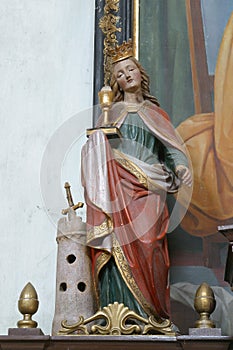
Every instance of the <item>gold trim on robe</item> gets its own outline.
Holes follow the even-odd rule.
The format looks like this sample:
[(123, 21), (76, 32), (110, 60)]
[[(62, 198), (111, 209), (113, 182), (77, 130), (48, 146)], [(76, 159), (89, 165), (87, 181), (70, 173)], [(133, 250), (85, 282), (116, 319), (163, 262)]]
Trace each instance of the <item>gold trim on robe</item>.
[(99, 226), (95, 226), (91, 229), (87, 231), (87, 237), (86, 239), (87, 245), (94, 239), (103, 237), (109, 234), (113, 231), (113, 226), (112, 219), (110, 218), (106, 218), (104, 222), (102, 222)]
[[(117, 240), (114, 237), (113, 242), (113, 249), (112, 254), (114, 258), (121, 275), (125, 282), (127, 286), (137, 301), (142, 307), (147, 314), (155, 316), (155, 312), (154, 310), (146, 300), (138, 287), (137, 283), (133, 277), (126, 258)], [(157, 314), (157, 321), (161, 321), (162, 319)]]

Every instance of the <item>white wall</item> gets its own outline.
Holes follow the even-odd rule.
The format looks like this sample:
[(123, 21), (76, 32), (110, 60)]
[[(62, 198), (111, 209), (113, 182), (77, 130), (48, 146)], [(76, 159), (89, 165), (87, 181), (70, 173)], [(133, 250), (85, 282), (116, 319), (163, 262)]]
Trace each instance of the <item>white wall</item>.
[[(93, 44), (94, 36), (94, 0), (0, 0), (0, 137), (1, 147), (0, 168), (1, 172), (0, 219), (1, 226), (0, 251), (0, 289), (1, 309), (0, 334), (7, 334), (9, 328), (14, 328), (22, 316), (18, 311), (17, 302), (24, 286), (30, 281), (36, 289), (40, 303), (39, 310), (33, 317), (46, 335), (51, 333), (55, 299), (56, 259), (56, 222), (63, 204), (57, 203), (56, 214), (53, 207), (49, 208), (50, 202), (56, 202), (56, 196), (62, 198), (63, 194), (62, 183), (57, 192), (52, 182), (60, 185), (64, 180), (74, 179), (79, 183), (79, 153), (81, 144), (84, 140), (85, 128), (91, 126), (91, 113), (85, 113), (92, 103)], [(71, 158), (67, 156), (61, 168), (59, 161), (59, 152), (64, 153), (69, 145), (65, 140), (69, 139), (69, 131), (73, 131), (70, 142), (74, 142), (74, 127), (77, 128), (76, 152), (72, 152)], [(82, 189), (73, 186), (74, 197), (82, 195)], [(58, 164), (45, 169), (47, 162), (51, 160)], [(55, 191), (46, 198), (45, 191), (50, 187)], [(59, 169), (59, 173), (51, 173), (52, 169)], [(75, 162), (70, 161), (72, 157), (76, 157)], [(47, 215), (47, 208), (53, 215)]]

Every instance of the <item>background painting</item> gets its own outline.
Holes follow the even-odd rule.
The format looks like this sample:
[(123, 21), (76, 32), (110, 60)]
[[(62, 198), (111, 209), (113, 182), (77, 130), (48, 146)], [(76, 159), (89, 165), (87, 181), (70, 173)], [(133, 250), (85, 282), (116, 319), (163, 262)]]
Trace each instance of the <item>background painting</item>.
[[(233, 1), (227, 0), (139, 0), (139, 59), (151, 77), (151, 91), (158, 99), (162, 108), (168, 112), (173, 123), (187, 144), (193, 166), (194, 176), (194, 192), (189, 211), (180, 226), (168, 235), (171, 260), (171, 288), (173, 316), (184, 333), (188, 333), (188, 328), (197, 316), (193, 311), (193, 300), (197, 286), (204, 281), (210, 284), (214, 290), (218, 306), (213, 315), (217, 326), (221, 327), (224, 334), (233, 335), (230, 324), (233, 305), (233, 295), (229, 286), (224, 280), (224, 273), (227, 254), (228, 242), (218, 231), (218, 225), (233, 223), (233, 170), (231, 165), (233, 120), (232, 87), (230, 76), (232, 77), (232, 21)], [(228, 31), (222, 39), (228, 22)], [(169, 198), (170, 208), (174, 199)]]

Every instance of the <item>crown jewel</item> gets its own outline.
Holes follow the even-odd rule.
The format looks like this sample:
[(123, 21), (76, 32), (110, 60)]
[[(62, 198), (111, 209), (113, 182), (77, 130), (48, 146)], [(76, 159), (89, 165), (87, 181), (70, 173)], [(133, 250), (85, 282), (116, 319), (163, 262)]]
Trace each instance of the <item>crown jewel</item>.
[(133, 44), (132, 39), (128, 39), (130, 40), (128, 42), (124, 41), (123, 42), (121, 45), (115, 45), (115, 47), (113, 48), (109, 48), (109, 55), (111, 58), (112, 63), (116, 63), (117, 62), (133, 56)]

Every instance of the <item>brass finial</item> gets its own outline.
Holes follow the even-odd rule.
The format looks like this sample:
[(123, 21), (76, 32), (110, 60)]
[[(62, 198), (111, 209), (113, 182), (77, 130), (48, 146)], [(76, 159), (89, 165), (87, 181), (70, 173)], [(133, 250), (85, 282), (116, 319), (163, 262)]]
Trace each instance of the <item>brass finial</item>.
[(199, 314), (200, 315), (200, 319), (195, 322), (195, 327), (198, 328), (215, 328), (215, 325), (213, 321), (209, 318), (211, 313), (215, 310), (216, 302), (213, 291), (208, 284), (204, 282), (197, 289), (194, 301), (194, 306), (196, 310)]
[(29, 281), (23, 289), (20, 295), (20, 297), (18, 303), (18, 308), (20, 312), (24, 317), (23, 320), (18, 321), (17, 324), (18, 328), (36, 328), (37, 326), (37, 322), (33, 320), (32, 319), (32, 315), (36, 313), (38, 309), (39, 303), (37, 293), (35, 289), (31, 283)]

